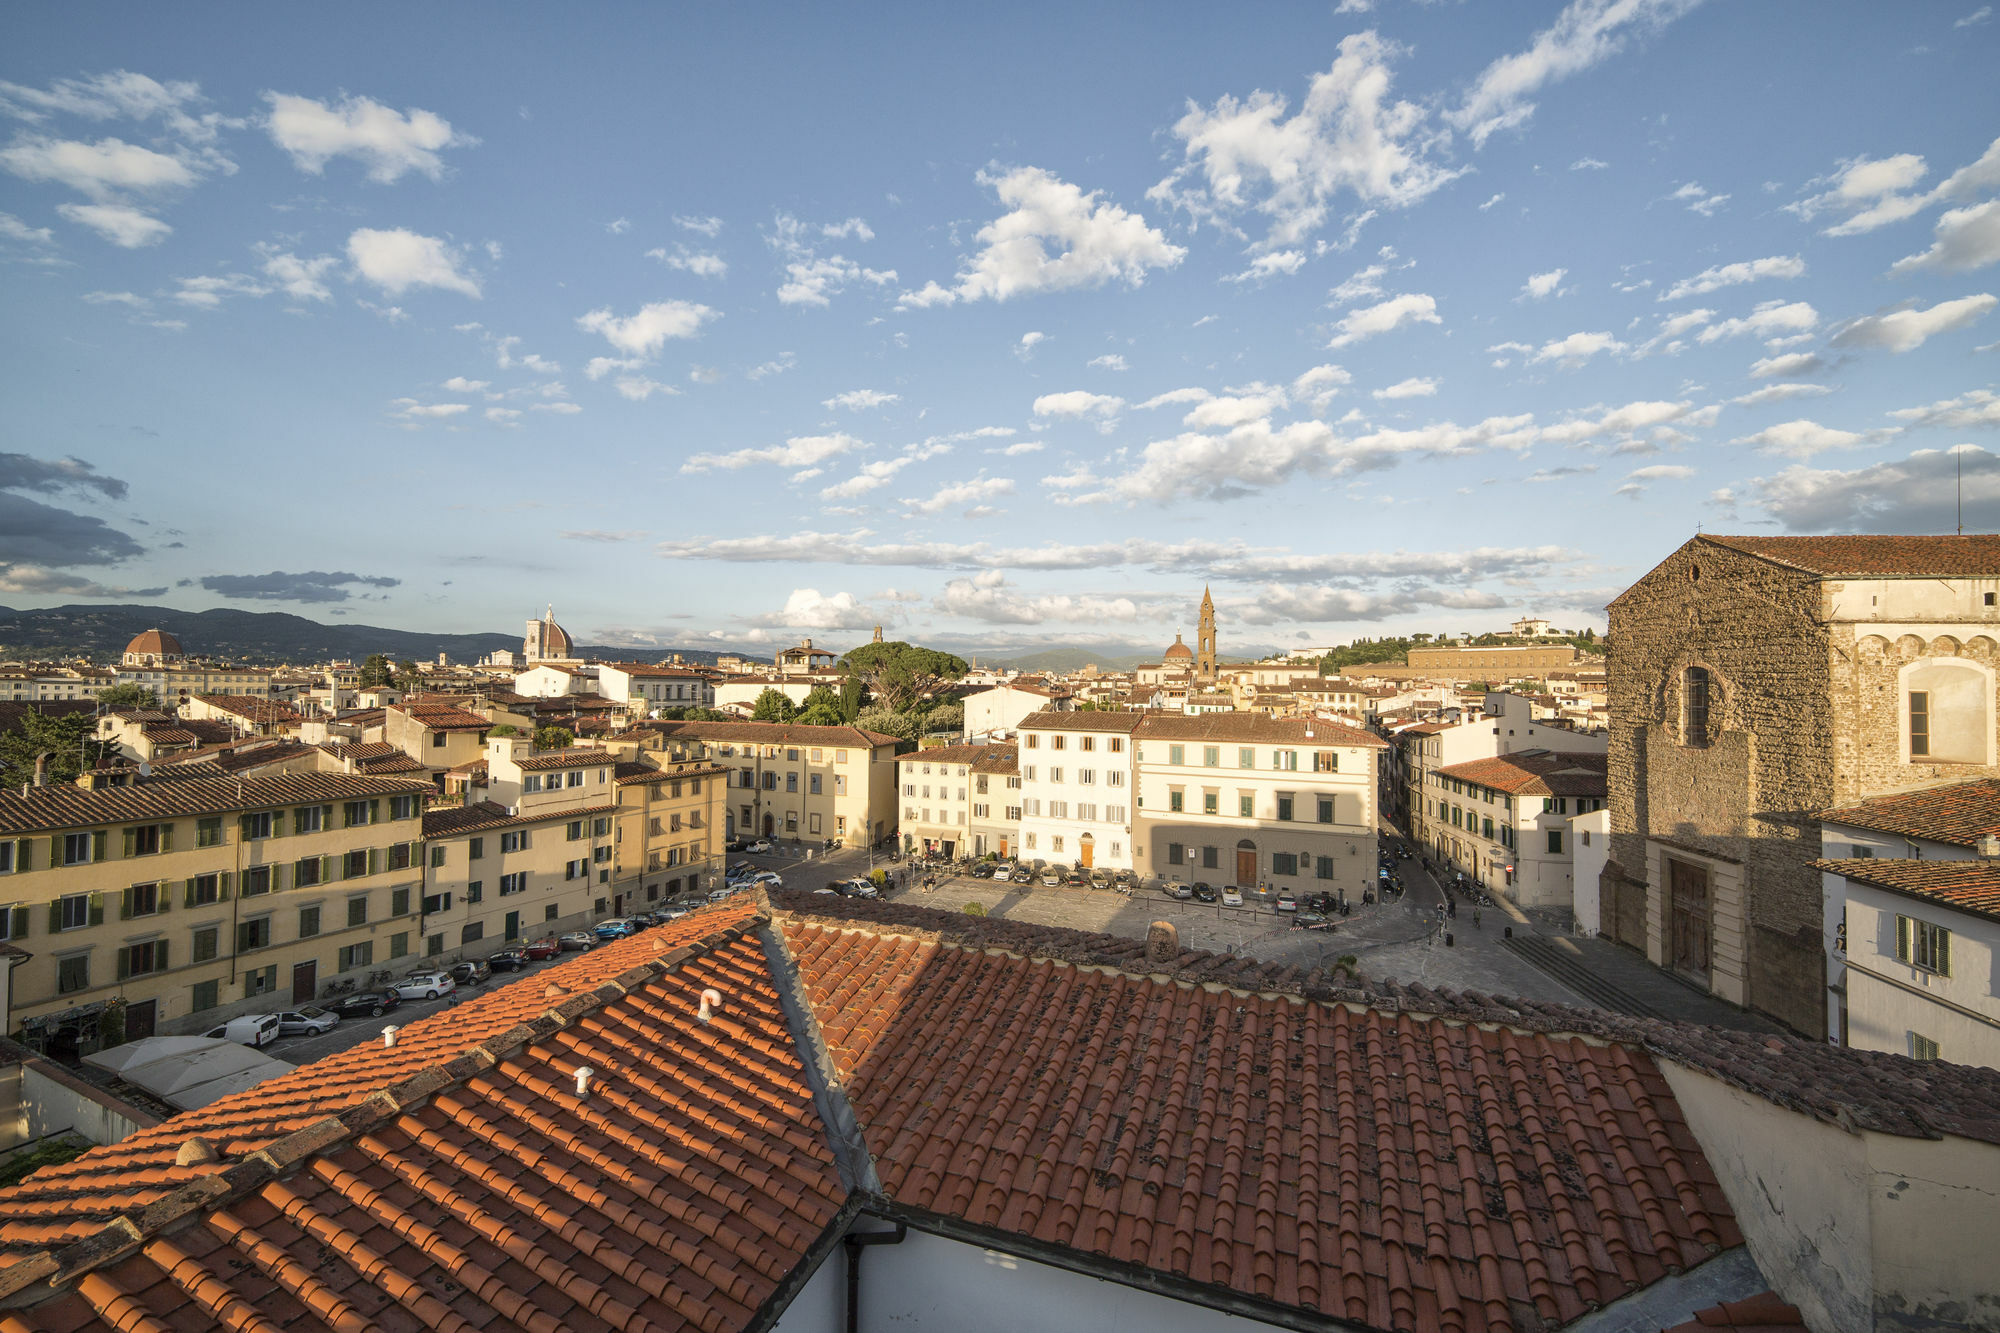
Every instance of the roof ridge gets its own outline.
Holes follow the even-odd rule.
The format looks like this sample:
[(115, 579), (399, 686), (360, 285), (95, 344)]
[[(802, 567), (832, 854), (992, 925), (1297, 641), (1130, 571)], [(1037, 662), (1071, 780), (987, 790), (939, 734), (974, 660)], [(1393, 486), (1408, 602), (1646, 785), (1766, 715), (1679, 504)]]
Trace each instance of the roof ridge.
[(59, 1291), (86, 1274), (119, 1261), (187, 1215), (221, 1208), (275, 1181), (308, 1158), (324, 1154), (492, 1068), (522, 1048), (572, 1026), (588, 1014), (727, 945), (753, 936), (772, 919), (762, 907), (754, 914), (692, 941), (670, 947), (656, 940), (660, 953), (586, 990), (569, 992), (553, 982), (548, 987), (564, 997), (537, 1015), (489, 1037), (444, 1061), (422, 1065), (348, 1106), (264, 1144), (214, 1172), (197, 1177), (149, 1203), (114, 1216), (92, 1234), (0, 1264), (0, 1302), (43, 1280)]

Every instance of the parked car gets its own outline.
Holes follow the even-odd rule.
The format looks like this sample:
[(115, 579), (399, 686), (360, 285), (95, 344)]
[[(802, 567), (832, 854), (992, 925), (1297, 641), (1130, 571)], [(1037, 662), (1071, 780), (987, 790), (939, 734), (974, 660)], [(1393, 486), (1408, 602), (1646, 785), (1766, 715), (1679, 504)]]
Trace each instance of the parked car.
[(1041, 884), (1046, 887), (1060, 887), (1064, 881), (1063, 873), (1059, 869), (1051, 868), (1043, 872), (1040, 878)]
[(972, 866), (969, 873), (971, 878), (978, 879), (988, 879), (995, 873), (992, 866), (981, 861)]
[(1289, 889), (1282, 889), (1277, 892), (1274, 908), (1277, 912), (1286, 913), (1295, 913), (1298, 909), (1298, 905), (1295, 897)]
[(486, 963), (492, 972), (512, 972), (524, 969), (530, 961), (529, 956), (524, 946), (514, 945), (502, 948), (487, 958)]
[(750, 854), (768, 854), (774, 850), (773, 844), (767, 840), (760, 839), (749, 844), (743, 850)]
[(206, 1037), (234, 1041), (254, 1048), (263, 1046), (280, 1036), (280, 1016), (274, 1012), (269, 1014), (240, 1016), (204, 1033)]
[(580, 930), (565, 933), (559, 937), (559, 947), (562, 952), (587, 951), (594, 947), (597, 941), (593, 932)]
[(724, 843), (725, 853), (739, 853), (745, 850), (749, 845), (748, 838), (730, 838)]
[(521, 946), (528, 959), (532, 961), (542, 961), (556, 956), (562, 950), (558, 936), (550, 935), (532, 940)]
[(1225, 906), (1235, 906), (1239, 907), (1243, 905), (1243, 898), (1240, 889), (1234, 885), (1224, 885), (1221, 890), (1221, 904)]
[(1293, 919), (1292, 926), (1296, 928), (1330, 932), (1336, 929), (1336, 923), (1331, 917), (1315, 912), (1304, 912), (1296, 915)]
[(456, 964), (450, 969), (448, 974), (457, 986), (469, 986), (481, 984), (492, 977), (494, 969), (487, 960), (465, 960)]
[(1104, 889), (1109, 887), (1112, 881), (1110, 875), (1102, 869), (1095, 869), (1090, 872), (1088, 879), (1090, 886), (1094, 889)]
[(664, 907), (659, 914), (664, 922), (669, 922), (683, 917), (693, 910), (691, 906), (681, 903), (675, 903)]
[(596, 924), (593, 932), (598, 940), (607, 941), (621, 939), (637, 932), (634, 926), (629, 920), (622, 918), (613, 918)]
[(1220, 893), (1215, 887), (1203, 882), (1197, 881), (1191, 887), (1192, 894), (1195, 900), (1206, 903), (1217, 903), (1220, 899)]
[(737, 893), (741, 885), (734, 883), (729, 883), (712, 890), (707, 895), (707, 901), (711, 903), (723, 901)]
[(1011, 876), (1011, 882), (1020, 885), (1030, 884), (1035, 879), (1034, 872), (1024, 865), (1015, 869)]
[(774, 871), (767, 870), (759, 872), (751, 878), (751, 884), (756, 885), (767, 885), (774, 888), (781, 888), (785, 885), (782, 876)]
[(1169, 896), (1181, 901), (1192, 900), (1195, 896), (1193, 886), (1179, 882), (1166, 885), (1166, 891)]
[(1136, 885), (1137, 879), (1135, 872), (1124, 867), (1113, 871), (1112, 876), (1114, 883), (1122, 888)]
[(870, 879), (858, 877), (848, 882), (852, 885), (849, 891), (850, 896), (865, 899), (874, 899), (879, 897), (879, 891), (877, 885)]
[(398, 995), (407, 1000), (416, 999), (434, 1000), (450, 993), (456, 989), (456, 984), (449, 975), (440, 972), (418, 971), (410, 974), (392, 986)]
[(339, 1023), (339, 1015), (324, 1008), (316, 1006), (308, 1006), (301, 1009), (281, 1012), (279, 1016), (279, 1035), (316, 1035), (330, 1030)]
[(348, 994), (326, 1002), (323, 1007), (342, 1017), (374, 1016), (379, 1017), (403, 1003), (401, 997), (393, 991), (364, 991)]

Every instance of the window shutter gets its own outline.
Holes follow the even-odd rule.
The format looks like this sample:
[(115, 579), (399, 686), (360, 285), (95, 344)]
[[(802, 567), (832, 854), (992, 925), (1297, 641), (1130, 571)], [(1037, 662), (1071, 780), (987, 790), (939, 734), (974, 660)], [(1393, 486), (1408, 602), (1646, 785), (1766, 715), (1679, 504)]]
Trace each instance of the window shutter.
[(196, 887), (194, 878), (189, 878), (184, 881), (184, 905), (189, 908), (195, 907), (195, 899)]
[(155, 912), (162, 913), (169, 911), (171, 907), (171, 893), (166, 881), (154, 885), (154, 894)]
[(33, 840), (29, 838), (19, 838), (16, 844), (16, 869), (20, 872), (25, 872), (32, 869), (32, 856)]
[(367, 854), (367, 874), (372, 875), (379, 873), (381, 862), (381, 849), (369, 848)]
[(1911, 956), (1910, 935), (1910, 918), (1898, 915), (1897, 920), (1897, 956), (1900, 961), (1908, 962)]
[(1938, 937), (1937, 957), (1935, 963), (1939, 974), (1947, 977), (1951, 976), (1950, 953), (1951, 931), (1940, 931)]
[(122, 891), (120, 914), (120, 920), (129, 919), (133, 913), (133, 907), (134, 889), (129, 887)]
[(169, 967), (169, 953), (170, 947), (169, 942), (163, 939), (155, 943), (155, 959), (157, 971), (166, 971)]
[(116, 954), (117, 963), (116, 970), (117, 979), (121, 982), (126, 980), (130, 974), (130, 951), (126, 948), (119, 948)]
[(53, 900), (49, 906), (49, 931), (53, 934), (62, 930), (62, 905), (60, 900)]
[(286, 817), (289, 812), (283, 809), (272, 812), (272, 836), (281, 837), (286, 835)]
[(93, 926), (102, 924), (104, 917), (103, 894), (99, 892), (92, 892), (89, 898), (89, 924)]
[(25, 938), (30, 934), (30, 913), (28, 908), (24, 906), (17, 906), (12, 909), (12, 916), (10, 932), (10, 939), (17, 940)]
[(252, 835), (252, 826), (251, 815), (244, 814), (239, 817), (240, 833), (243, 840), (249, 840)]
[(321, 867), (320, 879), (322, 883), (329, 882), (333, 879), (333, 859), (331, 855), (320, 857)]
[(229, 900), (233, 886), (234, 872), (226, 871), (220, 873), (218, 877), (218, 902)]
[(50, 868), (55, 868), (63, 865), (63, 839), (61, 834), (50, 836)]
[(164, 853), (172, 850), (172, 839), (174, 824), (168, 823), (160, 826), (160, 850)]
[(368, 823), (372, 825), (379, 822), (379, 799), (371, 798), (368, 802)]
[(281, 892), (287, 887), (285, 880), (289, 866), (282, 864), (274, 864), (271, 868), (271, 876), (270, 883), (272, 892)]
[(135, 851), (136, 828), (128, 826), (123, 831), (123, 855), (127, 858), (134, 857)]

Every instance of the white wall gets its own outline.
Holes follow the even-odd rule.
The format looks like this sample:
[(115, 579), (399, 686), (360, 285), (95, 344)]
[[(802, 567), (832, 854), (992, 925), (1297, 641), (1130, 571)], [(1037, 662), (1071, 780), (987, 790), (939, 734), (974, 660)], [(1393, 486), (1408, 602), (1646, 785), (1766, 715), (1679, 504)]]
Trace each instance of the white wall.
[(1590, 936), (1599, 935), (1601, 928), (1600, 875), (1608, 856), (1609, 806), (1591, 813), (1571, 817), (1572, 841), (1574, 845), (1572, 863), (1573, 889), (1572, 908), (1578, 932)]
[[(1847, 964), (1845, 969), (1848, 1045), (1861, 1049), (1910, 1055), (1909, 1034), (1914, 1031), (1938, 1043), (1940, 1058), (1956, 1063), (2000, 1068), (2000, 997), (1996, 997), (1996, 978), (2000, 978), (2000, 922), (1846, 880)], [(1939, 976), (1917, 968), (1897, 958), (1897, 916), (1901, 915), (1950, 929), (1950, 976)], [(1984, 1022), (1961, 1011), (1982, 1015)]]

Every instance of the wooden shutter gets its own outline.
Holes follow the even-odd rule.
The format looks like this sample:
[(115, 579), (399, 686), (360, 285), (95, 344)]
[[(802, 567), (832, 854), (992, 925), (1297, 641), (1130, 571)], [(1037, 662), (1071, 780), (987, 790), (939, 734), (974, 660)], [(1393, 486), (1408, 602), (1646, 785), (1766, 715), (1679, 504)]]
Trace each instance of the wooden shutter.
[(94, 926), (102, 924), (104, 915), (103, 896), (102, 892), (92, 892), (89, 898), (89, 925)]
[(55, 868), (63, 865), (63, 837), (60, 833), (50, 837), (50, 868)]
[(1937, 944), (1936, 970), (1939, 974), (1947, 977), (1951, 976), (1950, 957), (1950, 944), (1952, 933), (1947, 930), (1939, 930)]
[(371, 798), (368, 802), (368, 823), (372, 825), (379, 821), (379, 799)]
[(1899, 961), (1910, 962), (1912, 954), (1910, 936), (1910, 919), (1898, 914), (1897, 921), (1897, 956)]
[(24, 837), (16, 840), (16, 854), (15, 867), (17, 872), (25, 872), (32, 869), (32, 857), (33, 839)]
[(189, 908), (195, 907), (196, 881), (191, 877), (184, 880), (184, 905)]
[(218, 902), (229, 900), (233, 886), (234, 871), (224, 871), (217, 876), (218, 888)]
[(135, 888), (128, 887), (122, 891), (122, 897), (120, 915), (121, 920), (129, 919), (133, 913)]
[(248, 814), (241, 814), (239, 818), (240, 834), (243, 840), (249, 840), (252, 836), (252, 817)]
[(286, 818), (289, 811), (281, 809), (272, 812), (272, 837), (278, 837), (286, 836)]
[(155, 951), (156, 971), (166, 971), (170, 966), (169, 955), (170, 943), (163, 939), (155, 943)]
[(275, 864), (270, 867), (270, 886), (272, 893), (281, 892), (286, 888), (285, 879), (288, 867), (283, 864)]
[(333, 877), (333, 864), (334, 858), (330, 855), (320, 857), (321, 867), (320, 883), (326, 883), (331, 882)]
[(135, 855), (136, 828), (129, 826), (123, 829), (123, 854), (127, 859)]
[(30, 932), (30, 912), (26, 906), (17, 906), (11, 909), (12, 917), (10, 924), (10, 939), (17, 940), (26, 938)]
[(172, 848), (174, 824), (167, 823), (160, 826), (160, 849), (162, 853), (170, 852)]
[(367, 854), (367, 874), (372, 875), (379, 873), (381, 868), (382, 854), (381, 849), (369, 848)]
[(49, 929), (51, 934), (59, 932), (62, 928), (62, 906), (60, 898), (49, 903)]

